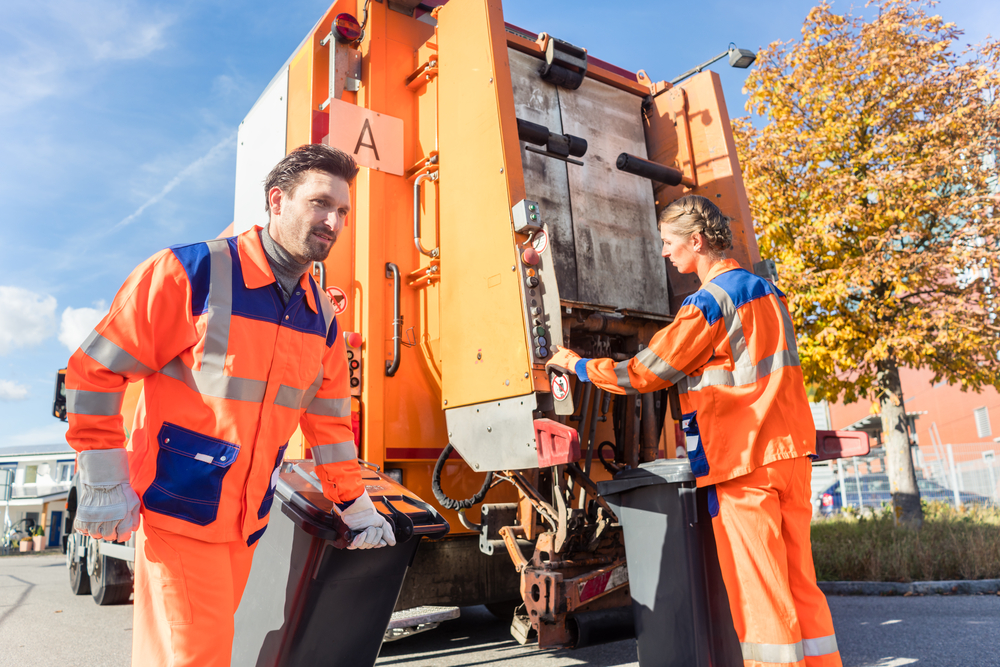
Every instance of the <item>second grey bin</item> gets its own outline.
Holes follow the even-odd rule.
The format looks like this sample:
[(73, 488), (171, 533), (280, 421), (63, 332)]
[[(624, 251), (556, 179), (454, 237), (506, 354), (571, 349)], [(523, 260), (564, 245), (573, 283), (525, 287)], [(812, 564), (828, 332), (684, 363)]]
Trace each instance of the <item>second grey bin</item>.
[(698, 489), (687, 459), (665, 459), (643, 464), (638, 468), (619, 473), (614, 479), (598, 483), (598, 490), (611, 506), (623, 527), (636, 632), (639, 663), (642, 667), (735, 667), (743, 665), (742, 651), (735, 632), (718, 560), (707, 502), (707, 489)]

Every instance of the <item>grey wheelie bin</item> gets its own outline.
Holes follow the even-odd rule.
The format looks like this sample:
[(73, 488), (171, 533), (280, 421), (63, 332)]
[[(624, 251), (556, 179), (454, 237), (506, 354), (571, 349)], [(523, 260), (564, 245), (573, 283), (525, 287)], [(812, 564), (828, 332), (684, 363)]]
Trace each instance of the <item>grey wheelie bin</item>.
[(376, 509), (393, 523), (397, 545), (370, 550), (347, 550), (351, 537), (340, 519), (331, 513), (332, 505), (322, 494), (311, 460), (284, 463), (275, 488), (269, 524), (256, 549), (247, 586), (235, 618), (235, 632), (232, 657), (232, 667), (366, 667), (374, 664), (406, 573), (422, 536), (437, 538), (447, 534), (450, 526), (433, 508), (387, 476), (362, 467), (363, 480)]
[(698, 489), (687, 459), (669, 459), (654, 461), (617, 474), (614, 479), (598, 483), (598, 490), (615, 512), (623, 526), (640, 667), (735, 667), (743, 665), (741, 649), (734, 629), (727, 596), (721, 576), (708, 508), (707, 489)]

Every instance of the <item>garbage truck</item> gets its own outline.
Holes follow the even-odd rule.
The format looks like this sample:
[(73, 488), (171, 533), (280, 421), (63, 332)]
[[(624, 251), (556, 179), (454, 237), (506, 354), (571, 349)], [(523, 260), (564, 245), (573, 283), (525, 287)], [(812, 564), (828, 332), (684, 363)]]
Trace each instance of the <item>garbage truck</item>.
[[(347, 347), (351, 372), (351, 408), (359, 457), (431, 505), (452, 527), (446, 538), (421, 540), (402, 584), (385, 639), (401, 638), (456, 616), (459, 607), (480, 604), (511, 618), (514, 637), (546, 647), (570, 646), (634, 635), (628, 568), (621, 523), (597, 485), (648, 463), (685, 456), (676, 392), (615, 396), (569, 376), (549, 376), (544, 367), (555, 345), (570, 348), (584, 356), (626, 360), (640, 351), (699, 286), (696, 275), (681, 275), (661, 256), (656, 215), (677, 198), (692, 193), (707, 197), (732, 219), (733, 257), (746, 269), (776, 280), (774, 263), (760, 258), (719, 77), (706, 70), (675, 86), (592, 57), (587, 46), (560, 39), (558, 24), (536, 33), (505, 22), (500, 0), (338, 0), (325, 13), (269, 83), (238, 129), (234, 217), (223, 237), (266, 223), (261, 184), (273, 165), (301, 144), (327, 143), (351, 153), (362, 168), (352, 187), (352, 216), (327, 260), (314, 266), (314, 277), (331, 298)], [(96, 595), (110, 585), (116, 601), (128, 584), (129, 545), (96, 544), (70, 533), (66, 554), (76, 593), (88, 576)], [(290, 442), (285, 459), (309, 459), (308, 446), (298, 432)], [(825, 433), (826, 458), (843, 454), (835, 434)], [(70, 493), (70, 524), (76, 496)]]

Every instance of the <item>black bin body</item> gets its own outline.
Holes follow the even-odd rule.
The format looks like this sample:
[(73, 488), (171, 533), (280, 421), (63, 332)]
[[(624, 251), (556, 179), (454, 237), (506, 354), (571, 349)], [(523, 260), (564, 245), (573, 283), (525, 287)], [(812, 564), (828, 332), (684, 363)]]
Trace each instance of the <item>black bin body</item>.
[(643, 464), (638, 468), (620, 473), (613, 479), (598, 484), (598, 489), (618, 516), (624, 532), (639, 663), (643, 667), (740, 667), (744, 664), (719, 566), (716, 547), (707, 505), (707, 490), (697, 488), (687, 459), (666, 459)]
[(348, 550), (347, 532), (339, 518), (331, 514), (332, 503), (324, 497), (315, 480), (307, 478), (314, 468), (311, 461), (285, 463), (278, 481), (267, 530), (259, 541), (242, 601), (236, 613), (232, 667), (362, 667), (374, 664), (406, 573), (422, 536), (434, 538), (446, 535), (450, 526), (434, 509), (387, 476), (362, 468), (362, 477), (376, 509), (395, 524), (396, 546), (365, 550)]

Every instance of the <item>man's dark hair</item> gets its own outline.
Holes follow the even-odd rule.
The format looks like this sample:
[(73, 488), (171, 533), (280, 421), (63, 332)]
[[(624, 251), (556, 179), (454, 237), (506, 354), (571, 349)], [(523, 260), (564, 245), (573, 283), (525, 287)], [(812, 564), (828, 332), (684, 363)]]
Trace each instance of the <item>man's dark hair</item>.
[(269, 192), (274, 187), (278, 187), (288, 196), (293, 195), (295, 189), (301, 182), (306, 171), (313, 170), (322, 171), (342, 179), (348, 183), (352, 183), (358, 172), (359, 168), (352, 156), (341, 150), (324, 144), (306, 144), (295, 149), (279, 162), (271, 171), (264, 182), (265, 202), (265, 211), (270, 213)]

